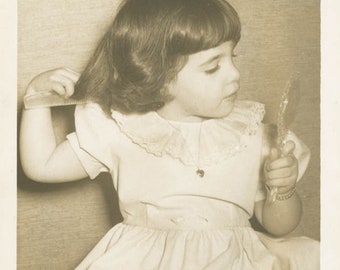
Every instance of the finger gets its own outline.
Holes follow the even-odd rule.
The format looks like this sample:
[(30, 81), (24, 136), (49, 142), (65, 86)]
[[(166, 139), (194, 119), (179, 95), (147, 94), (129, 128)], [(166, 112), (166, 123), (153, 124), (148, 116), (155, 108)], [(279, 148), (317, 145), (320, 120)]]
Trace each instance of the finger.
[(296, 158), (292, 155), (289, 155), (275, 160), (271, 162), (267, 165), (267, 170), (275, 170), (281, 168), (287, 167), (291, 167), (295, 165), (297, 162)]
[(65, 96), (66, 92), (66, 90), (63, 85), (57, 82), (52, 82), (51, 89), (49, 89), (55, 92), (59, 95), (61, 96)]
[(277, 179), (266, 181), (265, 185), (266, 184), (270, 188), (283, 188), (295, 186), (296, 182), (295, 178), (291, 177), (287, 177), (285, 178)]
[(77, 82), (80, 76), (80, 74), (68, 68), (63, 68), (59, 70), (60, 74), (70, 79), (75, 83)]
[(63, 76), (59, 74), (53, 74), (50, 79), (54, 82), (60, 83), (65, 89), (65, 96), (67, 97), (71, 96), (74, 92), (74, 82), (67, 77)]
[(289, 168), (282, 168), (274, 170), (268, 171), (267, 174), (268, 178), (271, 180), (275, 179), (291, 177), (294, 173), (294, 171), (290, 168), (292, 167), (287, 167)]
[(287, 141), (282, 148), (281, 151), (282, 156), (285, 156), (290, 154), (293, 153), (293, 152), (295, 148), (295, 144), (294, 142), (290, 140), (291, 141)]
[(277, 148), (271, 148), (270, 151), (269, 155), (265, 162), (265, 167), (264, 167), (266, 171), (270, 171), (270, 167), (269, 166), (271, 163), (273, 161), (279, 157), (279, 152)]

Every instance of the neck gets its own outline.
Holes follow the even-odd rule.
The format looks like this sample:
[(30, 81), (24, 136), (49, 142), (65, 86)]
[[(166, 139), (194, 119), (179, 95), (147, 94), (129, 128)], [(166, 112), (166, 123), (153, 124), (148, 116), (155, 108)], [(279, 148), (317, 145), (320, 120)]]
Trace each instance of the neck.
[(180, 110), (175, 110), (177, 109), (172, 106), (167, 106), (167, 104), (155, 112), (159, 115), (159, 116), (166, 120), (172, 121), (185, 122), (201, 122), (205, 119), (201, 117), (200, 116), (192, 115), (186, 113)]

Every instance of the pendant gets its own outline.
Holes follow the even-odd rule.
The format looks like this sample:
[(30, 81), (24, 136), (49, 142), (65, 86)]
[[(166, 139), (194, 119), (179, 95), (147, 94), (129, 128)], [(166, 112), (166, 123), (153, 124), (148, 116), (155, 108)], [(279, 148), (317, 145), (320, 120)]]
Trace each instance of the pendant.
[(202, 178), (204, 177), (205, 173), (203, 169), (197, 169), (196, 174)]

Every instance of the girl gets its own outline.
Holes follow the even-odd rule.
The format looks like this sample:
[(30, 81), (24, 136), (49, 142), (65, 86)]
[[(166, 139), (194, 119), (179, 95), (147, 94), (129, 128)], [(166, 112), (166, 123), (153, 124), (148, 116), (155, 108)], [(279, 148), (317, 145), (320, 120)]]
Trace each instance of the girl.
[[(124, 221), (111, 229), (76, 269), (227, 269), (238, 270), (261, 269), (318, 269), (319, 242), (306, 238), (276, 238), (254, 231), (248, 223), (253, 213), (269, 234), (279, 237), (291, 232), (298, 224), (302, 213), (301, 202), (295, 188), (296, 182), (302, 177), (309, 159), (309, 150), (293, 133), (289, 133), (287, 141), (282, 148), (276, 148), (268, 128), (261, 123), (264, 113), (263, 105), (255, 102), (237, 100), (240, 75), (233, 62), (233, 51), (240, 38), (240, 22), (236, 12), (225, 0), (126, 0), (121, 6), (114, 20), (79, 79), (77, 73), (68, 69), (59, 69), (46, 72), (34, 78), (27, 88), (27, 95), (53, 90), (61, 96), (90, 101), (76, 107), (75, 118), (76, 131), (68, 136), (63, 143), (56, 145), (49, 108), (24, 110), (21, 124), (20, 145), (22, 165), (28, 177), (37, 181), (50, 182), (72, 181), (88, 177), (94, 179), (101, 171), (110, 173), (119, 196), (120, 207)], [(274, 201), (267, 198), (274, 187), (278, 191)]]

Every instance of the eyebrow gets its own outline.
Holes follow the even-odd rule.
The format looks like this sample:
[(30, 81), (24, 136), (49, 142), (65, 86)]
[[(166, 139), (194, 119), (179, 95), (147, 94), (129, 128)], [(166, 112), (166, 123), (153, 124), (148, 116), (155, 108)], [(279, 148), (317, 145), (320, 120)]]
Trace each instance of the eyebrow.
[(216, 55), (209, 58), (199, 65), (200, 67), (205, 66), (215, 61), (220, 58), (222, 58), (220, 57), (224, 54), (222, 53), (220, 53)]
[[(210, 64), (211, 63), (217, 60), (227, 54), (228, 54), (226, 50), (221, 50), (223, 51), (216, 51), (209, 56), (208, 56), (206, 60), (199, 64), (199, 67), (203, 67)], [(236, 46), (237, 45), (233, 42), (230, 43), (231, 47), (227, 46), (231, 49), (231, 53), (233, 53), (234, 50)]]

